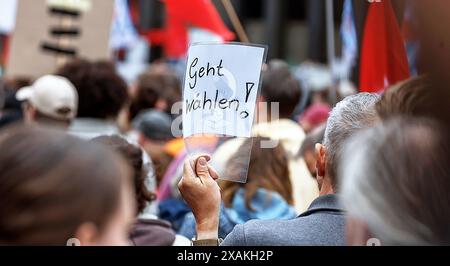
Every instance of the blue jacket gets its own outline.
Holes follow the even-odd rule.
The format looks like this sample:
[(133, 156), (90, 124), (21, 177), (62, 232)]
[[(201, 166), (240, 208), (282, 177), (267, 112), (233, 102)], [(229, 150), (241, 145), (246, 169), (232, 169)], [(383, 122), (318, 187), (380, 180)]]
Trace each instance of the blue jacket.
[[(222, 205), (219, 218), (219, 237), (223, 239), (230, 233), (237, 224), (242, 224), (250, 220), (256, 219), (259, 220), (282, 219), (293, 219), (296, 215), (294, 210), (277, 192), (270, 192), (264, 189), (258, 189), (258, 190), (253, 197), (251, 203), (252, 210), (248, 209), (245, 204), (245, 189), (238, 189), (233, 199), (231, 208), (226, 208)], [(189, 212), (186, 216), (182, 226), (178, 233), (190, 239), (196, 236), (195, 225), (195, 220), (193, 214)]]

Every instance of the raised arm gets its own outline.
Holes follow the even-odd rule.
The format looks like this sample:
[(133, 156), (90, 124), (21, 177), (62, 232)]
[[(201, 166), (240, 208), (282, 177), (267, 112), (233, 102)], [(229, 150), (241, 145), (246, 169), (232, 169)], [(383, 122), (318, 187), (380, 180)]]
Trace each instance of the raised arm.
[(215, 170), (208, 165), (209, 157), (207, 156), (202, 156), (194, 160), (189, 159), (185, 161), (184, 167), (183, 176), (178, 186), (182, 196), (187, 203), (192, 209), (196, 221), (197, 239), (195, 240), (206, 245), (209, 243), (218, 243), (218, 237), (219, 215), (221, 199), (220, 189), (216, 181), (219, 178)]

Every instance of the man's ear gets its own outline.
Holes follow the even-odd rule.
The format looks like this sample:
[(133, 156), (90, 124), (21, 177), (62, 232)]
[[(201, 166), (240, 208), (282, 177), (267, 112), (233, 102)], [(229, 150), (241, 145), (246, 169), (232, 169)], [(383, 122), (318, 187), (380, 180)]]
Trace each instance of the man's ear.
[(321, 177), (324, 177), (326, 172), (326, 147), (321, 144), (316, 144), (315, 148), (316, 154), (316, 163), (317, 175)]
[(97, 228), (94, 224), (90, 223), (85, 223), (78, 227), (78, 228), (75, 235), (75, 238), (79, 240), (82, 246), (91, 246), (95, 245), (97, 237), (98, 237), (98, 232)]

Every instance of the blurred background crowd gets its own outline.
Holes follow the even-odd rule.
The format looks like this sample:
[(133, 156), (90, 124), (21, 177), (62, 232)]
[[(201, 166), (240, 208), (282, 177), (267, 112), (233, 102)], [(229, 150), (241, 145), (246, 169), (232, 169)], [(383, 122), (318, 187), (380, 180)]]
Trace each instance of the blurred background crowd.
[[(107, 0), (112, 10), (106, 38), (82, 33), (96, 21), (89, 20), (78, 29), (67, 15), (76, 21), (85, 12), (98, 12), (95, 1), (54, 1), (0, 0), (0, 244), (64, 244), (75, 237), (84, 245), (188, 245), (196, 235), (198, 215), (180, 193), (178, 184), (186, 172), (183, 165), (189, 154), (182, 136), (173, 135), (172, 125), (181, 113), (173, 113), (172, 106), (181, 101), (187, 50), (190, 43), (202, 41), (258, 43), (268, 45), (269, 57), (265, 66), (257, 110), (262, 113), (266, 103), (279, 103), (279, 118), (257, 116), (249, 144), (212, 137), (202, 139), (201, 149), (211, 156), (210, 164), (220, 176), (238, 175), (242, 167), (240, 159), (251, 151), (247, 183), (217, 181), (221, 191), (218, 236), (231, 245), (325, 245), (366, 244), (367, 239), (376, 238), (386, 245), (450, 245), (450, 195), (450, 141), (448, 131), (450, 108), (450, 25), (448, 1), (386, 0), (377, 1), (343, 0), (221, 0)], [(60, 15), (57, 46), (35, 46), (16, 36), (33, 36), (33, 22), (20, 15), (40, 4)], [(104, 55), (91, 55), (89, 47), (104, 39), (108, 45)], [(86, 45), (65, 39), (80, 33), (95, 43)], [(293, 223), (243, 225), (252, 220), (300, 221)], [(278, 141), (273, 148), (261, 148), (261, 141)], [(246, 240), (239, 239), (238, 233), (248, 234)], [(268, 228), (266, 234), (254, 228)], [(313, 214), (316, 219), (303, 222)]]

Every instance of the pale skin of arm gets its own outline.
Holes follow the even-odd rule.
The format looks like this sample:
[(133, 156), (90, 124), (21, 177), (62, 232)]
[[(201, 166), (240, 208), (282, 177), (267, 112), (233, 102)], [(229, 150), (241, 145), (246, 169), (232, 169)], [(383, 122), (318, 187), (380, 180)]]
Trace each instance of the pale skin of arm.
[(216, 181), (219, 177), (215, 170), (207, 164), (211, 157), (203, 155), (194, 160), (190, 159), (185, 161), (184, 166), (183, 177), (178, 185), (181, 195), (192, 209), (196, 222), (197, 240), (216, 239), (218, 238), (219, 217), (221, 198), (220, 188)]

